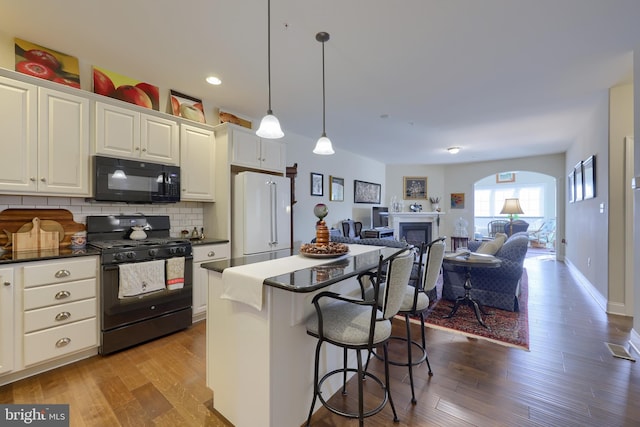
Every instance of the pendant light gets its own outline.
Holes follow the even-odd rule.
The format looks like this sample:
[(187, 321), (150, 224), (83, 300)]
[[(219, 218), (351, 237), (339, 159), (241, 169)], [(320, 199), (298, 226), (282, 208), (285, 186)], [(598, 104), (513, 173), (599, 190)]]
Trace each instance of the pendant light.
[(314, 149), (313, 153), (321, 155), (331, 155), (335, 153), (330, 140), (326, 135), (325, 126), (326, 119), (325, 118), (326, 114), (325, 101), (325, 66), (324, 43), (329, 40), (330, 36), (327, 32), (320, 32), (316, 34), (316, 40), (322, 43), (322, 75), (323, 97), (323, 127), (322, 136), (318, 140)]
[(264, 116), (256, 133), (259, 137), (269, 139), (277, 139), (281, 138), (285, 135), (281, 129), (279, 121), (272, 111), (271, 106), (271, 86), (270, 45), (270, 0), (268, 0), (268, 14), (267, 12), (268, 20), (268, 106), (267, 115)]

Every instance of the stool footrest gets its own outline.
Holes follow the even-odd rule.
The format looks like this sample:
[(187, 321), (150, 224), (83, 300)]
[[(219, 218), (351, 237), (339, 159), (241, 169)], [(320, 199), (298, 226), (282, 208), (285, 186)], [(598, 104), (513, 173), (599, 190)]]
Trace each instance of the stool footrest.
[[(352, 418), (360, 418), (358, 413), (347, 412), (330, 405), (323, 397), (321, 389), (323, 382), (333, 375), (342, 374), (345, 372), (352, 372), (358, 375), (358, 370), (355, 368), (347, 368), (345, 369), (336, 369), (324, 375), (318, 382), (318, 398), (324, 407), (326, 407), (329, 411), (341, 416)], [(361, 374), (373, 380), (378, 384), (379, 384), (384, 393), (382, 400), (379, 405), (374, 408), (363, 413), (363, 417), (368, 417), (379, 413), (385, 406), (388, 400), (388, 391), (383, 381), (373, 374), (365, 371)]]

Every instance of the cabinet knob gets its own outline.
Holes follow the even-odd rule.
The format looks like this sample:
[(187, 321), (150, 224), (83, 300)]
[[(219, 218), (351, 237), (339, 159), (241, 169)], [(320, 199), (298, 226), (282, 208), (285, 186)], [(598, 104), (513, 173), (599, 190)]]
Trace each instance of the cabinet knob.
[(55, 320), (57, 321), (61, 321), (69, 319), (71, 317), (71, 313), (67, 312), (60, 312), (55, 316)]
[(138, 151), (141, 149), (138, 147), (136, 147), (135, 150)]
[(142, 151), (145, 152), (148, 150), (145, 148), (143, 148)]
[(11, 282), (7, 281), (6, 281), (2, 283), (4, 284), (2, 285), (7, 286), (11, 286)]
[(43, 176), (40, 180), (42, 181), (40, 182), (46, 182), (46, 178), (44, 177)]
[(55, 346), (59, 348), (67, 345), (70, 344), (71, 340), (71, 339), (67, 337), (59, 339), (56, 343)]
[(70, 297), (70, 292), (66, 291), (59, 291), (59, 292), (55, 294), (54, 298), (58, 300), (63, 299)]
[(208, 257), (214, 257), (215, 255), (215, 251), (212, 251), (208, 252)]
[(30, 177), (30, 181), (35, 182), (36, 180), (36, 178), (34, 177)]
[(64, 269), (56, 272), (55, 275), (56, 278), (63, 278), (67, 277), (71, 275), (70, 271)]

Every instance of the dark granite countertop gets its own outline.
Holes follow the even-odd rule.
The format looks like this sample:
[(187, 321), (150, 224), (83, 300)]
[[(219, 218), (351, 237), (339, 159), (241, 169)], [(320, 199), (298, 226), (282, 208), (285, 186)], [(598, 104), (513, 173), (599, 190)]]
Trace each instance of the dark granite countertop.
[[(317, 290), (367, 271), (374, 269), (378, 266), (380, 254), (387, 260), (402, 252), (404, 248), (385, 247), (380, 249), (354, 256), (346, 255), (337, 258), (324, 264), (265, 279), (263, 284), (295, 292), (311, 292)], [(287, 257), (293, 255), (289, 249), (276, 252), (209, 262), (202, 264), (202, 268), (221, 273), (227, 268)]]
[(51, 260), (76, 257), (99, 255), (100, 251), (91, 247), (87, 247), (82, 249), (72, 249), (68, 248), (51, 250), (27, 251), (13, 252), (9, 250), (0, 254), (0, 265), (5, 264), (46, 260)]
[(196, 246), (212, 244), (219, 244), (228, 243), (229, 241), (228, 239), (210, 238), (207, 238), (203, 239), (190, 239), (192, 246)]

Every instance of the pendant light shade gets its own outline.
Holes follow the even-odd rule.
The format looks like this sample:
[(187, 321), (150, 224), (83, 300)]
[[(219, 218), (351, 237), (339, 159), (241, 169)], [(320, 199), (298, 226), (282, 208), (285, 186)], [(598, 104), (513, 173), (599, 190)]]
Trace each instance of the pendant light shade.
[(328, 33), (324, 32), (320, 32), (316, 34), (316, 40), (322, 43), (322, 76), (323, 98), (323, 130), (322, 135), (317, 142), (315, 147), (313, 153), (321, 155), (331, 155), (335, 153), (330, 140), (326, 135), (325, 126), (326, 122), (325, 91), (325, 74), (324, 43), (329, 40), (330, 37)]
[(264, 116), (256, 133), (259, 137), (269, 139), (275, 139), (282, 138), (284, 134), (280, 126), (279, 120), (273, 114), (271, 107), (271, 87), (270, 52), (270, 0), (268, 0), (268, 39), (268, 106), (267, 115)]

